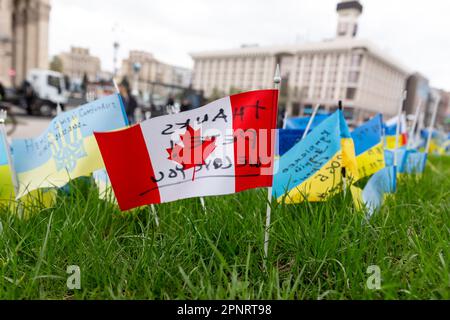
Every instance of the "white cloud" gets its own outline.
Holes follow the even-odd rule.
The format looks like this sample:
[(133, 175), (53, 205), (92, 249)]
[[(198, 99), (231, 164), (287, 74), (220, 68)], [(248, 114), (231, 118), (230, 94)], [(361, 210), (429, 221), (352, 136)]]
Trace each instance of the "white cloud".
[[(298, 39), (314, 41), (334, 36), (336, 21), (335, 9), (337, 0), (229, 0), (225, 1), (209, 0), (153, 0), (149, 1), (139, 0), (52, 0), (52, 7), (50, 33), (50, 53), (55, 54), (68, 50), (71, 45), (89, 47), (92, 53), (100, 57), (105, 69), (112, 70), (113, 54), (112, 44), (117, 36), (121, 44), (120, 59), (127, 57), (129, 49), (139, 49), (151, 52), (158, 58), (169, 63), (191, 67), (192, 61), (188, 53), (196, 51), (222, 49), (237, 47), (243, 43), (275, 44), (292, 43)], [(417, 70), (429, 77), (433, 85), (450, 89), (450, 46), (448, 40), (450, 2), (446, 0), (363, 0), (364, 12), (361, 18), (360, 36), (371, 40), (411, 69)], [(116, 22), (119, 26), (119, 32), (113, 33), (112, 29)]]

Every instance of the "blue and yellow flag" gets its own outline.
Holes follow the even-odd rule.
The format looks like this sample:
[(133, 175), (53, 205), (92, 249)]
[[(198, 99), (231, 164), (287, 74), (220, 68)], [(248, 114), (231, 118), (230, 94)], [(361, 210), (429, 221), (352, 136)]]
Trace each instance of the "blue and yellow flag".
[(14, 199), (14, 187), (12, 177), (12, 173), (8, 162), (7, 149), (8, 145), (5, 145), (4, 137), (0, 134), (0, 202), (7, 201)]
[(378, 114), (370, 120), (354, 130), (351, 134), (355, 145), (356, 158), (358, 167), (359, 178), (367, 177), (375, 173), (385, 167), (384, 144), (382, 137), (382, 130), (383, 126), (382, 119), (382, 115)]
[(46, 131), (37, 138), (14, 140), (12, 144), (14, 163), (19, 183), (19, 191), (17, 197), (19, 198), (31, 191), (41, 188), (62, 187), (72, 179), (90, 174), (96, 170), (104, 168), (103, 161), (94, 136), (93, 132), (102, 132), (120, 129), (128, 124), (124, 109), (123, 103), (119, 95), (115, 94), (95, 101), (61, 114), (54, 118)]
[(324, 201), (330, 196), (340, 191), (343, 178), (343, 168), (346, 168), (346, 175), (349, 180), (358, 177), (354, 147), (348, 127), (343, 116), (342, 111), (338, 110), (318, 126), (303, 140), (299, 142), (279, 159), (278, 172), (274, 175), (273, 194), (280, 202), (291, 203), (296, 203), (304, 201)]
[(351, 186), (351, 191), (355, 207), (360, 210), (365, 208), (367, 211), (367, 217), (370, 218), (376, 210), (380, 208), (383, 203), (386, 194), (393, 193), (396, 191), (396, 171), (395, 167), (391, 166), (382, 169), (375, 173), (369, 180), (363, 190), (354, 186)]

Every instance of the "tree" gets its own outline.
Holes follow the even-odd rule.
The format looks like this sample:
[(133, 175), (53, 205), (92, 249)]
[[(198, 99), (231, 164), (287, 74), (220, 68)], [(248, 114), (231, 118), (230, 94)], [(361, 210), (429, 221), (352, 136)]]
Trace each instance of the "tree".
[(63, 63), (61, 59), (57, 56), (54, 56), (50, 64), (50, 70), (63, 73)]

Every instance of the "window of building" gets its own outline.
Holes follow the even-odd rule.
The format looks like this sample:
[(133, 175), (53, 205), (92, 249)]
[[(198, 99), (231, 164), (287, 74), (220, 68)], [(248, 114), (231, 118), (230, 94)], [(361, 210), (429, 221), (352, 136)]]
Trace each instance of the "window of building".
[(355, 71), (351, 71), (349, 74), (348, 82), (349, 81), (351, 83), (357, 83), (359, 80), (359, 72)]
[(346, 99), (350, 100), (354, 100), (356, 96), (356, 92), (357, 92), (356, 88), (347, 88), (346, 93)]
[(339, 36), (343, 36), (346, 35), (347, 29), (347, 23), (341, 22), (340, 21), (338, 28), (338, 34)]
[(356, 67), (357, 67), (361, 66), (362, 62), (363, 56), (362, 54), (353, 54), (351, 60), (351, 66)]

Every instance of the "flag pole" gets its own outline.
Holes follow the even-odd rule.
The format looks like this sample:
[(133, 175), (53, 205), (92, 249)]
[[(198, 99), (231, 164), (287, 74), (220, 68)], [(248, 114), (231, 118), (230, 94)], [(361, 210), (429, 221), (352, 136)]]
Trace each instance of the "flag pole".
[[(268, 257), (269, 239), (270, 235), (271, 213), (272, 191), (272, 187), (268, 187), (268, 196), (267, 200), (268, 200), (266, 211), (265, 233), (264, 236), (264, 262), (263, 266), (265, 270), (266, 268), (266, 261)], [(279, 91), (276, 93), (279, 95), (281, 80), (280, 68), (279, 64), (277, 64), (274, 77), (274, 88)], [(273, 141), (271, 145), (275, 145)]]
[(2, 109), (0, 111), (0, 139), (4, 139), (3, 140), (5, 146), (8, 164), (11, 170), (12, 180), (15, 194), (16, 198), (19, 192), (19, 186), (18, 179), (12, 158), (11, 151), (7, 138), (7, 136), (5, 124), (7, 117), (7, 111)]
[(440, 101), (441, 98), (435, 92), (434, 97), (435, 101), (434, 102), (434, 107), (432, 116), (429, 128), (428, 129), (428, 134), (426, 146), (425, 153), (426, 154), (428, 155), (431, 143), (432, 133), (432, 132), (434, 129), (435, 124), (437, 115), (437, 113)]
[(423, 100), (421, 98), (420, 100), (416, 109), (416, 110), (413, 123), (409, 133), (408, 140), (407, 149), (410, 149), (413, 139), (414, 134), (415, 136), (415, 130), (417, 126), (418, 122), (418, 118), (423, 104)]
[(283, 127), (281, 128), (285, 129), (287, 125), (287, 121), (288, 115), (287, 108), (284, 113), (283, 120)]
[(318, 111), (320, 107), (320, 104), (317, 104), (314, 109), (312, 114), (309, 120), (306, 128), (301, 140), (305, 139), (310, 129)]
[(394, 158), (394, 167), (396, 167), (397, 169), (398, 163), (398, 156), (397, 152), (399, 148), (399, 139), (400, 131), (401, 119), (403, 112), (403, 103), (406, 98), (407, 94), (407, 90), (403, 91), (402, 97), (400, 100), (397, 116), (396, 135), (395, 143)]
[[(346, 168), (342, 166), (341, 171), (343, 185), (344, 199), (347, 191), (346, 171)], [(339, 100), (338, 103), (338, 108), (342, 113), (343, 115), (344, 110), (342, 100)]]

